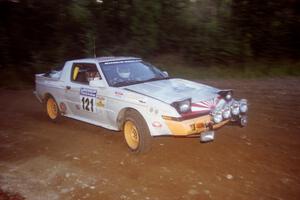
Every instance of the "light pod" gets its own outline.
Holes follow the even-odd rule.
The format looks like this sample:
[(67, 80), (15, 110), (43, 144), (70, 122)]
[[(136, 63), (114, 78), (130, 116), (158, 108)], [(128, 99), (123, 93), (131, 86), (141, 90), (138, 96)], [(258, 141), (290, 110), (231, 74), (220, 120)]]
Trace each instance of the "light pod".
[(239, 115), (240, 111), (240, 107), (238, 102), (235, 101), (232, 105), (231, 108), (231, 113), (234, 115)]
[(247, 100), (246, 99), (242, 99), (241, 101), (240, 99), (240, 112), (242, 113), (246, 113), (248, 111), (248, 107)]
[(231, 112), (229, 107), (227, 105), (223, 110), (223, 111), (222, 115), (224, 119), (226, 119), (230, 118)]
[(213, 115), (213, 120), (215, 123), (219, 123), (223, 120), (222, 113), (223, 112), (215, 112)]

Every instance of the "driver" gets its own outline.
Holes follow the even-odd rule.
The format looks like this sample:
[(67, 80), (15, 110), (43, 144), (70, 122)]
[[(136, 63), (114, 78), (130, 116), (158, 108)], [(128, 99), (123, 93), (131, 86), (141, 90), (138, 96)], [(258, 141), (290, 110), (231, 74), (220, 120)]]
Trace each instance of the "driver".
[(92, 81), (93, 80), (100, 80), (100, 75), (98, 71), (87, 71), (86, 74), (86, 78), (88, 82)]
[(117, 70), (116, 70), (119, 76), (120, 77), (124, 79), (129, 79), (130, 75), (131, 74), (130, 69), (129, 67), (125, 65), (120, 65), (122, 66), (117, 66)]

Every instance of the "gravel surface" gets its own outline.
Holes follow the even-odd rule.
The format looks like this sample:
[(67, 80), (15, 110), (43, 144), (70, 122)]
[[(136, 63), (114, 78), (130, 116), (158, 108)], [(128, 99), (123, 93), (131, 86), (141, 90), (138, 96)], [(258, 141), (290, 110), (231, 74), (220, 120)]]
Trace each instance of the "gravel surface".
[(52, 123), (46, 117), (42, 107), (32, 94), (32, 90), (25, 90), (17, 91), (0, 89), (0, 200), (20, 199), (24, 198), (29, 200), (84, 199), (126, 200), (133, 199), (144, 200), (185, 199), (219, 199), (223, 200), (242, 199), (277, 199), (296, 200), (300, 198), (300, 80), (293, 78), (275, 79), (243, 80), (206, 80), (205, 83), (221, 88), (231, 88), (235, 90), (234, 95), (240, 98), (246, 98), (250, 101), (249, 126), (245, 128), (230, 126), (225, 127), (217, 131), (215, 141), (207, 144), (201, 144), (197, 138), (185, 138), (161, 137), (155, 138), (152, 150), (147, 155), (135, 155), (130, 153), (126, 146), (122, 134), (64, 117), (60, 123)]

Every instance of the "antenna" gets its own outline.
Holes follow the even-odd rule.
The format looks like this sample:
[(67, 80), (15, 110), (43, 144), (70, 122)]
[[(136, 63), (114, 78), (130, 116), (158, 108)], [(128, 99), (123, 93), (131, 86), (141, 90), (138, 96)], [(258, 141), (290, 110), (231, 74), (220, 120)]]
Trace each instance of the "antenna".
[(94, 35), (93, 40), (93, 46), (94, 54), (94, 58), (98, 57), (96, 55), (96, 40)]

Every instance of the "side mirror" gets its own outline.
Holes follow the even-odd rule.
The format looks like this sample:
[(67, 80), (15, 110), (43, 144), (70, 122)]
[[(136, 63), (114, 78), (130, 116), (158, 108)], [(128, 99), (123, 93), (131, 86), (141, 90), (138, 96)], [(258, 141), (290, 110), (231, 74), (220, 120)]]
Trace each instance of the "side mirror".
[(104, 88), (105, 87), (105, 83), (104, 80), (100, 79), (101, 80), (92, 80), (89, 82), (89, 86), (93, 87)]
[(166, 78), (170, 76), (169, 75), (167, 71), (163, 71), (163, 74)]

